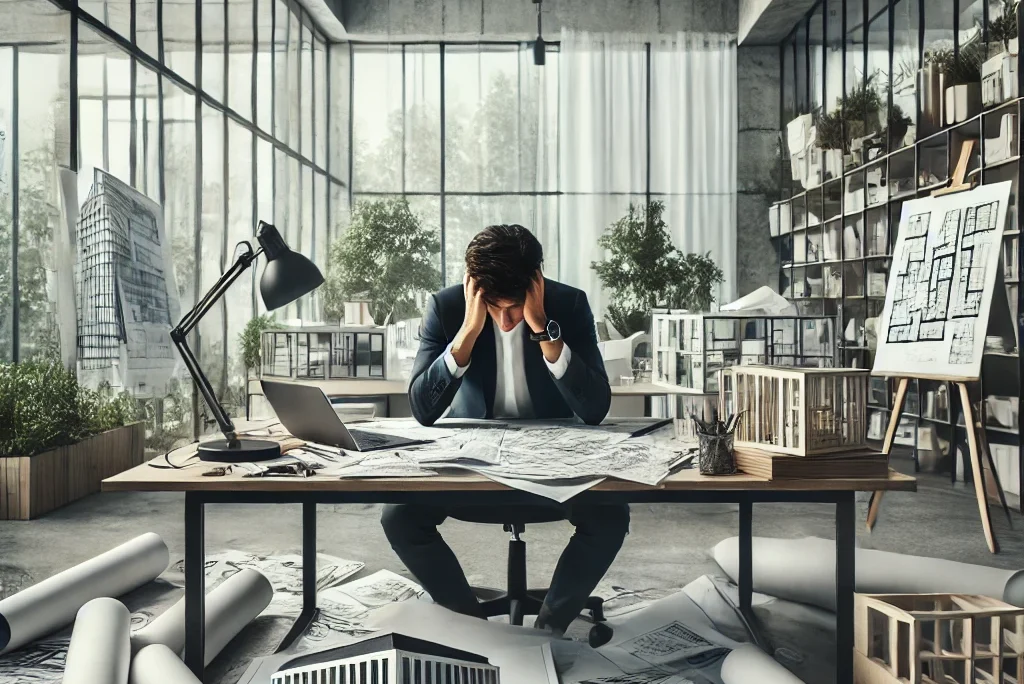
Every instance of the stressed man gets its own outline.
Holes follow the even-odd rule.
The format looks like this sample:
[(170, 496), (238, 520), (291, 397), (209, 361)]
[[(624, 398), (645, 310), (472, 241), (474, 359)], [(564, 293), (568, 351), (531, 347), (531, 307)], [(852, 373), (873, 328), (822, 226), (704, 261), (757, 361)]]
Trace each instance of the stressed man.
[[(538, 239), (520, 225), (494, 225), (475, 236), (466, 250), (466, 275), (463, 284), (442, 290), (429, 300), (420, 331), (420, 346), (413, 368), (409, 394), (413, 415), (426, 426), (442, 418), (548, 419), (577, 417), (588, 424), (600, 424), (609, 410), (611, 392), (597, 343), (593, 316), (585, 292), (542, 277), (543, 251)], [(503, 523), (507, 518), (500, 506), (434, 506), (407, 504), (386, 506), (381, 521), (392, 548), (438, 604), (462, 613), (484, 617), (461, 567), (436, 528), (449, 517), (475, 522)], [(559, 559), (536, 625), (562, 634), (579, 613), (619, 550), (629, 527), (629, 506), (559, 504), (539, 497), (537, 507), (556, 509), (576, 530)]]

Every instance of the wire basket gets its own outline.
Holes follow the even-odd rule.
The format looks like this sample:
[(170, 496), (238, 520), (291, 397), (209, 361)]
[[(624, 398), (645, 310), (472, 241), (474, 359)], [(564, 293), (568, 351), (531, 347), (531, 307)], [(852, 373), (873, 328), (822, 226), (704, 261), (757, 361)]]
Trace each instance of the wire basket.
[(699, 472), (703, 475), (724, 475), (737, 473), (733, 449), (733, 433), (719, 435), (698, 433), (697, 434), (699, 448), (698, 455)]

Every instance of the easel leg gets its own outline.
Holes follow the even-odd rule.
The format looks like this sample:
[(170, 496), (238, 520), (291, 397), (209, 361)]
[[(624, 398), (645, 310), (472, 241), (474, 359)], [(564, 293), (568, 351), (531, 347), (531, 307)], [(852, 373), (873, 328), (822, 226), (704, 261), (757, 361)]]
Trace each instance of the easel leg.
[(991, 553), (998, 553), (998, 546), (992, 530), (987, 499), (984, 487), (984, 477), (982, 470), (973, 409), (966, 383), (956, 383), (958, 386), (965, 420), (972, 471), (981, 520), (987, 543)]
[[(900, 378), (895, 395), (890, 419), (884, 439), (882, 449), (882, 453), (888, 456), (891, 451), (901, 415), (909, 384), (909, 378)], [(871, 531), (876, 521), (884, 492), (877, 491), (872, 494), (869, 505), (866, 523), (867, 529)]]
[(977, 434), (981, 451), (984, 453), (992, 479), (1010, 528), (1012, 529), (1012, 518), (1007, 503), (1004, 491), (995, 465), (993, 456), (987, 439), (987, 435), (985, 429), (986, 422), (985, 415), (985, 407), (983, 402), (979, 419), (980, 427)]

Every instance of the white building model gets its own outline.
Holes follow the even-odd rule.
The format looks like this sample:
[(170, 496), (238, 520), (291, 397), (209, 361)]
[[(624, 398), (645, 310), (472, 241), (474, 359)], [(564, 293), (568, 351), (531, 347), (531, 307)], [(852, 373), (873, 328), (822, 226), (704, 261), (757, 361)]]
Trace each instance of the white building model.
[(482, 657), (471, 653), (406, 636), (392, 633), (311, 654), (300, 656), (285, 663), (271, 678), (272, 684), (500, 684), (499, 670)]

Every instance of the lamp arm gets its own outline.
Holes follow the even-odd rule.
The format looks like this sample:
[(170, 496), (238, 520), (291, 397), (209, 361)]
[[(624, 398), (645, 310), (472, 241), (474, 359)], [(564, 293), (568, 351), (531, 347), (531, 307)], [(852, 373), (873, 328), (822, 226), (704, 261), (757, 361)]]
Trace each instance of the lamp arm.
[(228, 270), (224, 272), (218, 280), (196, 305), (191, 309), (171, 331), (170, 336), (200, 392), (213, 413), (220, 429), (230, 443), (237, 443), (236, 431), (232, 421), (216, 396), (212, 386), (200, 367), (193, 353), (187, 343), (187, 336), (193, 331), (200, 321), (221, 298), (227, 290), (264, 250), (261, 248), (254, 252), (247, 241), (248, 250), (240, 255)]

